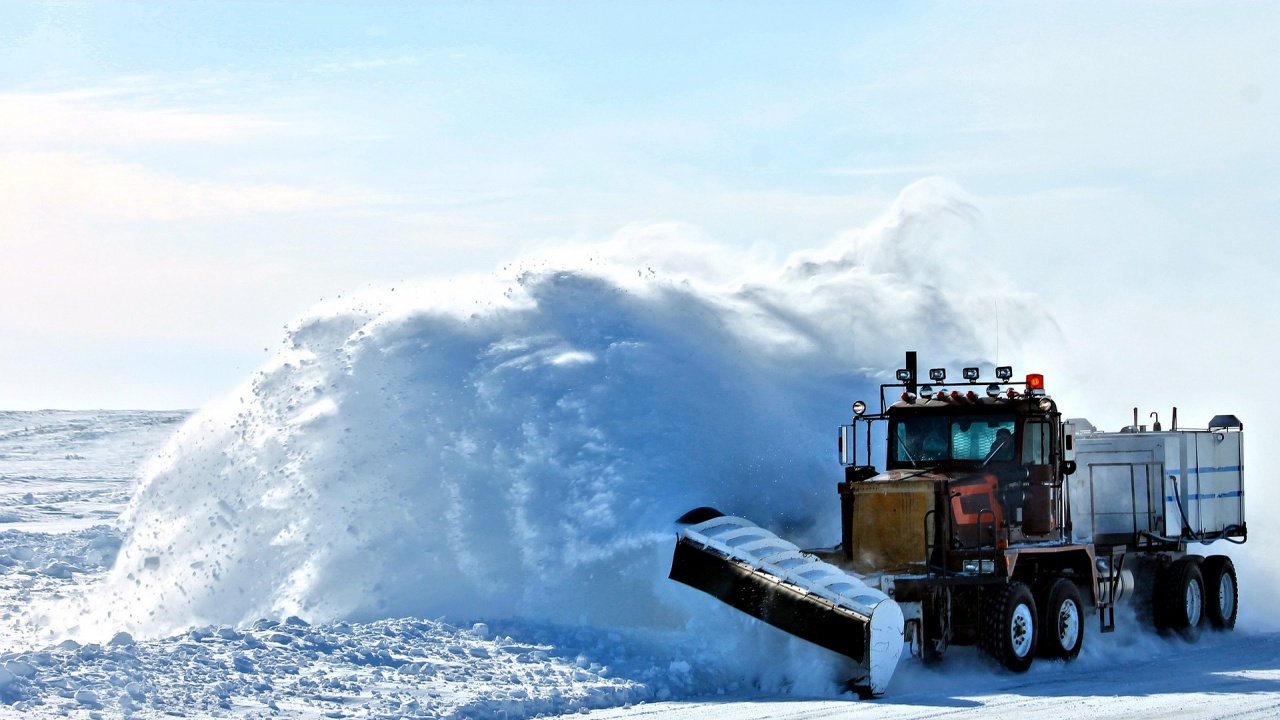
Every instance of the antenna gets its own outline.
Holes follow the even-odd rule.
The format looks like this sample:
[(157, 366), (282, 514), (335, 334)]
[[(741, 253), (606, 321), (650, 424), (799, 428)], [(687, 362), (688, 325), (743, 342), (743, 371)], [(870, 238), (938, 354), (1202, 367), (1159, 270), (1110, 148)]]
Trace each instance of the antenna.
[(998, 301), (993, 300), (993, 305), (995, 312), (995, 365), (999, 366), (1000, 362), (999, 354), (1000, 336), (1000, 325)]

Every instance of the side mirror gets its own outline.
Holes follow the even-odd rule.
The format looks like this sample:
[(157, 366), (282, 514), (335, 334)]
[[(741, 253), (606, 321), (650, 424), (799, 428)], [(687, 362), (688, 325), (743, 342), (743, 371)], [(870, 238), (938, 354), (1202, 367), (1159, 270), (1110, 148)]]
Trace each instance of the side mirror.
[(1064, 460), (1060, 465), (1060, 472), (1063, 477), (1069, 476), (1075, 473), (1077, 469), (1077, 464), (1075, 460)]

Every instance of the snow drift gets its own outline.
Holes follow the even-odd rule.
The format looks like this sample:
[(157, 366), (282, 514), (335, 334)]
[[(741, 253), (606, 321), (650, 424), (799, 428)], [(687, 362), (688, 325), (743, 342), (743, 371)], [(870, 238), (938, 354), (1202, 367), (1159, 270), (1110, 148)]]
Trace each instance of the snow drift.
[(898, 366), (903, 349), (919, 349), (930, 362), (979, 360), (990, 352), (990, 308), (999, 298), (1003, 335), (1010, 343), (1049, 323), (1032, 299), (1011, 293), (962, 259), (980, 254), (974, 209), (953, 186), (932, 179), (907, 188), (879, 222), (772, 268), (673, 225), (626, 229), (606, 244), (565, 248), (507, 266), (491, 276), (380, 291), (324, 303), (289, 326), (284, 348), (230, 398), (193, 416), (148, 470), (123, 520), (127, 536), (101, 602), (107, 626), (152, 635), (194, 625), (296, 615), (312, 621), (404, 617), (525, 617), (602, 626), (680, 627), (709, 601), (665, 579), (674, 537), (673, 518), (703, 503), (746, 516), (799, 543), (831, 543), (837, 536), (835, 432), (855, 397), (873, 398), (880, 371)]

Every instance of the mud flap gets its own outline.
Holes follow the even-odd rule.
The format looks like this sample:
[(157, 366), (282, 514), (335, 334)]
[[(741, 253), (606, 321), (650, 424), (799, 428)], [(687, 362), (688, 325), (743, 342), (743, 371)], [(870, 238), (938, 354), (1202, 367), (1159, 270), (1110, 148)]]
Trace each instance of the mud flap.
[(902, 654), (904, 633), (903, 613), (895, 601), (853, 576), (802, 551), (798, 547), (741, 518), (722, 515), (685, 529), (678, 535), (670, 578), (709, 594), (731, 606), (795, 636), (853, 659), (860, 671), (850, 682), (850, 686), (866, 696), (883, 694)]

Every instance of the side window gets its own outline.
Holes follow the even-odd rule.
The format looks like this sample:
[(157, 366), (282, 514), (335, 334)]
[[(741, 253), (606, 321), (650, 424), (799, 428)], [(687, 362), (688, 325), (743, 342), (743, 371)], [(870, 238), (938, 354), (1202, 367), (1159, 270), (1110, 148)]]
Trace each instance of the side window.
[(1024, 465), (1045, 465), (1050, 464), (1051, 432), (1049, 423), (1038, 421), (1029, 421), (1024, 424), (1023, 435), (1022, 456)]
[(897, 462), (912, 462), (916, 461), (915, 454), (911, 452), (911, 448), (907, 441), (909, 435), (906, 423), (899, 422), (894, 425), (893, 432), (893, 440), (891, 444), (892, 459)]

